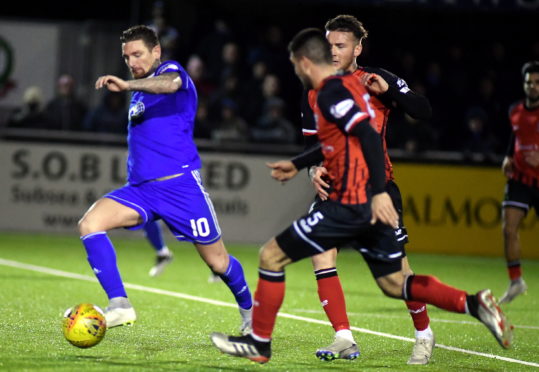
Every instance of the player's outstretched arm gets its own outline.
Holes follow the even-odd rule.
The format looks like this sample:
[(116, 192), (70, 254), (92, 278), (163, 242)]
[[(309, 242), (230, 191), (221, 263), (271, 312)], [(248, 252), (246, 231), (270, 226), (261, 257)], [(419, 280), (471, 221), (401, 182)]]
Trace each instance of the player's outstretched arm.
[(129, 80), (128, 82), (129, 86), (128, 90), (133, 91), (142, 91), (154, 94), (167, 94), (174, 93), (181, 88), (182, 84), (182, 80), (177, 72), (168, 72), (162, 74), (158, 76), (141, 79)]
[(100, 89), (104, 87), (113, 92), (119, 92), (128, 90), (128, 82), (116, 76), (112, 75), (106, 75), (98, 78), (95, 84), (95, 89)]
[(288, 160), (276, 161), (278, 162), (268, 163), (265, 164), (271, 169), (271, 177), (278, 181), (283, 182), (287, 181), (293, 178), (299, 172), (292, 161)]
[(287, 181), (292, 178), (302, 169), (312, 165), (319, 164), (323, 160), (323, 156), (320, 144), (315, 147), (304, 152), (290, 160), (284, 160), (272, 163), (267, 163), (267, 166), (272, 169), (271, 176), (275, 179), (282, 182)]
[(182, 81), (178, 73), (174, 72), (170, 72), (154, 77), (141, 79), (129, 80), (127, 81), (113, 75), (106, 75), (98, 78), (95, 84), (95, 88), (98, 89), (105, 87), (110, 91), (116, 92), (127, 91), (142, 91), (154, 94), (164, 94), (173, 93), (182, 87)]

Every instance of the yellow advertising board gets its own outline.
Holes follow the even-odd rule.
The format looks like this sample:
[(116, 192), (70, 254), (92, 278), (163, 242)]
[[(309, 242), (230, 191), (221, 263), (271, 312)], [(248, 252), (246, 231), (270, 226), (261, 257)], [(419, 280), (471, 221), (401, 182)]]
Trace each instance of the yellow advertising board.
[[(395, 164), (395, 177), (403, 195), (404, 222), (408, 231), (410, 242), (406, 248), (411, 252), (434, 253), (466, 255), (503, 256), (503, 242), (501, 222), (501, 206), (506, 180), (499, 168), (490, 167), (440, 165)], [(530, 211), (524, 222), (520, 235), (522, 254), (522, 258), (539, 258), (539, 219), (534, 211)]]

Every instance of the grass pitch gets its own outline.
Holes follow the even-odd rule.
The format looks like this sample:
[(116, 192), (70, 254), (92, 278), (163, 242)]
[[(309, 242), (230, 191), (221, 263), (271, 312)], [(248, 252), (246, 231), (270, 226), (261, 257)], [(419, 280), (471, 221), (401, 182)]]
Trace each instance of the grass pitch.
[[(362, 354), (356, 361), (321, 362), (313, 355), (316, 349), (332, 342), (333, 331), (329, 325), (316, 323), (327, 320), (319, 304), (312, 267), (308, 260), (287, 267), (287, 291), (281, 312), (303, 318), (294, 319), (279, 317), (274, 335), (272, 360), (263, 366), (245, 360), (222, 354), (213, 347), (209, 338), (211, 331), (236, 333), (240, 320), (238, 312), (234, 307), (178, 297), (177, 293), (234, 304), (233, 297), (223, 283), (208, 283), (209, 271), (191, 245), (169, 241), (169, 247), (175, 252), (175, 260), (161, 277), (149, 278), (148, 271), (154, 260), (154, 253), (145, 240), (133, 234), (133, 238), (111, 237), (116, 246), (121, 273), (125, 282), (143, 287), (128, 287), (128, 294), (137, 311), (138, 321), (133, 327), (120, 327), (109, 330), (101, 344), (89, 349), (76, 349), (64, 339), (61, 330), (63, 310), (78, 303), (89, 302), (105, 307), (107, 302), (105, 294), (96, 282), (61, 276), (7, 265), (0, 260), (0, 301), (2, 312), (0, 324), (0, 370), (17, 371), (31, 370), (50, 371), (129, 371), (152, 370), (292, 371), (415, 370), (419, 368), (431, 371), (467, 370), (480, 371), (517, 371), (536, 370), (539, 365), (539, 261), (523, 260), (523, 272), (529, 287), (528, 294), (503, 307), (515, 328), (514, 347), (510, 351), (501, 349), (486, 328), (470, 316), (450, 313), (429, 306), (431, 325), (439, 345), (430, 364), (426, 366), (406, 366), (412, 348), (413, 326), (403, 302), (384, 297), (376, 286), (360, 255), (352, 251), (341, 251), (338, 261), (339, 274), (345, 291), (350, 320)], [(93, 277), (77, 235), (67, 237), (39, 235), (0, 234), (0, 259), (8, 260)], [(482, 288), (491, 288), (496, 296), (501, 296), (508, 283), (503, 259), (410, 254), (410, 262), (415, 272), (434, 274), (447, 283), (474, 293)], [(242, 262), (252, 291), (256, 287), (258, 246), (228, 244), (228, 250)], [(411, 340), (393, 339), (390, 335), (406, 337)], [(361, 328), (381, 334), (364, 333)], [(159, 293), (153, 289), (168, 291)]]

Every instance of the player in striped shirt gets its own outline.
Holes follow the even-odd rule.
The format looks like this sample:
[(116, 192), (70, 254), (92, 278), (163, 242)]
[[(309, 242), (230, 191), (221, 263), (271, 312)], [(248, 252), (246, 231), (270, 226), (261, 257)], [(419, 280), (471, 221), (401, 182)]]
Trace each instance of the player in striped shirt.
[[(404, 253), (402, 264), (408, 274), (413, 274), (403, 246), (408, 242), (408, 235), (402, 219), (402, 206), (400, 190), (394, 180), (392, 164), (388, 154), (385, 137), (389, 115), (393, 108), (400, 110), (417, 119), (428, 119), (431, 115), (431, 108), (427, 99), (411, 90), (404, 80), (382, 68), (357, 66), (357, 58), (362, 54), (362, 44), (368, 33), (361, 22), (351, 15), (339, 15), (325, 24), (326, 36), (331, 45), (333, 65), (338, 69), (349, 72), (365, 85), (370, 94), (369, 103), (373, 115), (371, 119), (382, 138), (386, 179), (386, 190), (392, 198), (400, 216), (399, 226), (395, 231)], [(320, 300), (326, 313), (336, 332), (335, 339), (331, 345), (319, 349), (316, 353), (319, 358), (329, 360), (336, 358), (351, 359), (357, 351), (357, 347), (352, 335), (347, 315), (344, 296), (336, 268), (337, 249), (312, 257)], [(427, 364), (431, 357), (435, 342), (434, 335), (429, 325), (430, 321), (425, 303), (414, 301), (405, 301), (414, 324), (416, 341), (408, 364)], [(316, 91), (310, 90), (305, 94), (302, 106), (302, 128), (307, 148), (316, 144), (318, 133), (313, 115), (316, 104)], [(313, 166), (309, 171), (318, 194), (315, 204), (328, 198), (327, 188), (336, 186), (327, 184), (324, 180), (327, 170), (323, 167)]]
[(292, 222), (288, 228), (264, 244), (260, 252), (259, 280), (254, 298), (253, 329), (250, 335), (237, 337), (215, 332), (211, 335), (212, 343), (223, 352), (262, 363), (270, 361), (272, 336), (277, 315), (284, 299), (285, 289), (285, 267), (291, 263), (355, 241), (368, 253), (367, 265), (383, 291), (389, 297), (430, 303), (445, 310), (473, 315), (488, 328), (502, 347), (509, 348), (512, 340), (512, 328), (489, 290), (483, 290), (473, 295), (447, 285), (430, 275), (408, 275), (402, 268), (403, 247), (397, 240), (394, 230), (399, 224), (399, 216), (386, 189), (384, 155), (381, 137), (371, 124), (372, 111), (369, 107), (369, 95), (357, 78), (349, 74), (338, 74), (332, 64), (330, 46), (322, 32), (316, 29), (305, 29), (297, 34), (288, 46), (296, 74), (307, 89), (314, 88), (317, 93), (315, 113), (318, 129), (319, 145), (292, 159), (269, 164), (274, 178), (283, 182), (295, 177), (301, 169), (320, 162), (326, 167), (332, 185), (339, 185), (330, 190), (327, 201), (320, 203), (309, 213)]
[(530, 208), (534, 208), (537, 215), (539, 211), (539, 61), (532, 61), (525, 64), (522, 69), (523, 85), (525, 96), (524, 100), (516, 103), (509, 109), (509, 117), (512, 130), (507, 153), (502, 166), (503, 171), (508, 180), (505, 191), (505, 197), (502, 204), (503, 210), (503, 224), (504, 250), (510, 282), (509, 287), (500, 299), (500, 303), (509, 303), (517, 296), (526, 292), (527, 286), (522, 276), (520, 260), (520, 245), (518, 231), (523, 220)]

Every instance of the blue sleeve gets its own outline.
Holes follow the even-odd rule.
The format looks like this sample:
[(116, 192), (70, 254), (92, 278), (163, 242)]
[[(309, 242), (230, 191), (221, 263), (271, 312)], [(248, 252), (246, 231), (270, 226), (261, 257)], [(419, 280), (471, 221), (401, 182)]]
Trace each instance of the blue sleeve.
[(178, 62), (174, 61), (166, 61), (160, 65), (156, 71), (155, 76), (158, 76), (165, 73), (178, 73), (179, 77), (180, 77), (182, 82), (182, 86), (179, 90), (187, 89), (189, 84), (193, 84), (187, 73), (184, 69)]

